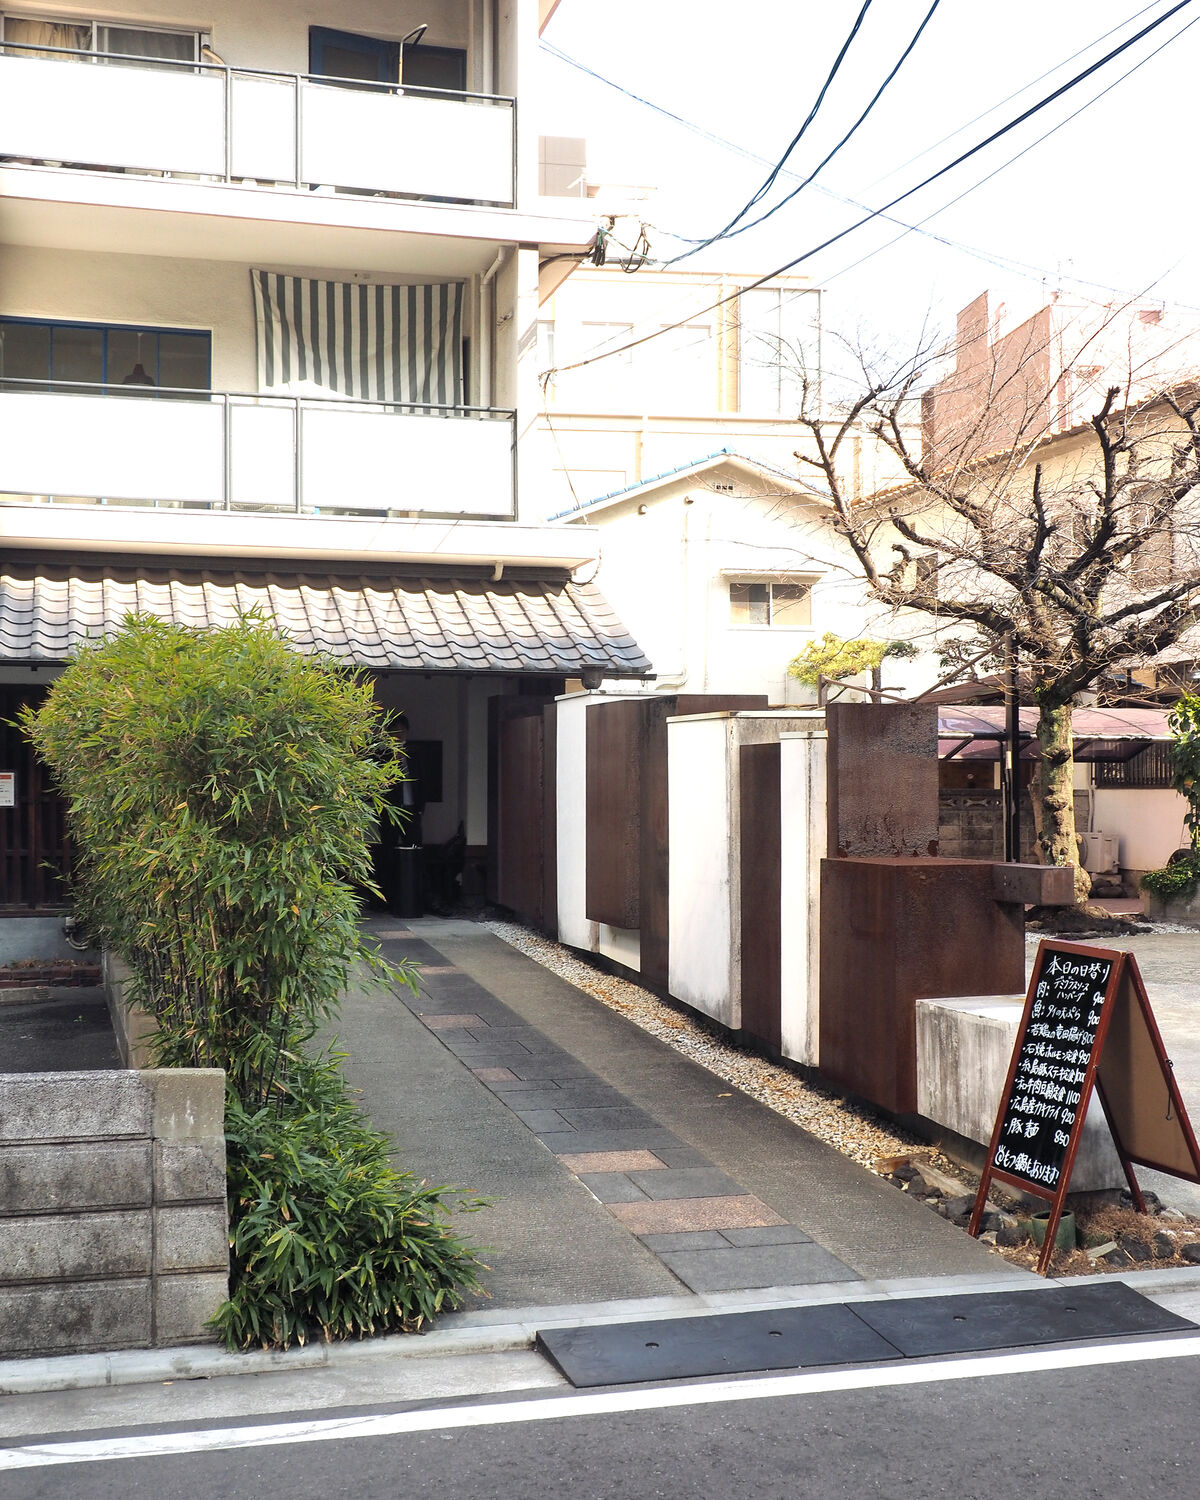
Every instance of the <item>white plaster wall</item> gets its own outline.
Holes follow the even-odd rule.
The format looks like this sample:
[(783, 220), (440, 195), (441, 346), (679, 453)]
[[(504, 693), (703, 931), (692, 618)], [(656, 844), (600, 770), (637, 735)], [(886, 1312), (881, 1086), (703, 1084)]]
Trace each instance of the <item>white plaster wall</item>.
[(819, 1066), (819, 995), (820, 863), (827, 850), (827, 741), (824, 727), (780, 736), (781, 818), (781, 1051), (785, 1057), (812, 1067)]
[(1188, 836), (1183, 823), (1187, 805), (1183, 797), (1171, 789), (1139, 789), (1117, 790), (1098, 788), (1094, 791), (1093, 829), (1120, 838), (1119, 863), (1123, 869), (1144, 871), (1161, 867), (1176, 848), (1187, 844)]
[(740, 746), (770, 743), (805, 724), (807, 716), (798, 711), (750, 712), (694, 716), (668, 720), (668, 760), (670, 889), (669, 989), (672, 995), (734, 1030), (741, 1027), (741, 911)]
[(731, 980), (732, 930), (730, 852), (731, 792), (729, 770), (727, 715), (716, 715), (668, 720), (669, 874), (669, 990), (673, 996), (732, 1028), (740, 1027), (740, 998), (735, 1008)]

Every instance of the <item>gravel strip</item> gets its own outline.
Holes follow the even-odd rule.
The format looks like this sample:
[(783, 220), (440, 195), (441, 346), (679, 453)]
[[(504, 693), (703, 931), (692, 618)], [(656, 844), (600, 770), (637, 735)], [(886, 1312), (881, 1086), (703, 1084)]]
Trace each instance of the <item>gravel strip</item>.
[(605, 973), (562, 946), (516, 923), (489, 919), (481, 924), (513, 947), (668, 1045), (800, 1126), (841, 1153), (874, 1171), (879, 1158), (917, 1154), (939, 1165), (945, 1161), (932, 1146), (877, 1115), (867, 1105), (847, 1100), (828, 1085), (806, 1081), (793, 1072), (741, 1048), (691, 1014), (626, 980)]

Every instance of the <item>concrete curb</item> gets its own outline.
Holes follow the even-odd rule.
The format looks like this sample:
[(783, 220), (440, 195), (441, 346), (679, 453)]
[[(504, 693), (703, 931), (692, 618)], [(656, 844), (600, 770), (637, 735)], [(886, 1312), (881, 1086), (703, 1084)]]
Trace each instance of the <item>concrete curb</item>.
[(559, 1326), (599, 1326), (617, 1322), (714, 1315), (736, 1311), (933, 1295), (959, 1295), (1045, 1285), (1083, 1284), (1118, 1279), (1149, 1297), (1200, 1293), (1200, 1269), (1157, 1270), (1068, 1278), (1049, 1284), (1032, 1275), (1018, 1282), (1010, 1275), (971, 1275), (769, 1288), (718, 1294), (700, 1294), (453, 1315), (454, 1325), (418, 1335), (391, 1335), (359, 1341), (309, 1345), (286, 1351), (258, 1350), (234, 1353), (206, 1345), (0, 1361), (0, 1396), (185, 1380), (342, 1368), (375, 1360), (404, 1360), (513, 1352), (532, 1348), (537, 1329)]

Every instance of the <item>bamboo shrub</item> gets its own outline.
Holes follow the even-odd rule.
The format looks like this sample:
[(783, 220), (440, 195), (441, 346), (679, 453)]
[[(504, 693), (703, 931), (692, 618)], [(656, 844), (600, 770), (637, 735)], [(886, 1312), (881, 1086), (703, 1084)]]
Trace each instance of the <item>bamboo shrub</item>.
[(224, 1068), (240, 1103), (252, 1111), (268, 1101), (309, 1039), (335, 1009), (351, 963), (370, 954), (359, 939), (357, 887), (370, 886), (369, 840), (399, 768), (368, 683), (324, 660), (298, 654), (262, 619), (251, 614), (227, 629), (192, 629), (134, 615), (115, 638), (83, 649), (53, 686), (43, 707), (26, 715), (25, 727), (67, 799), (78, 903), (93, 934), (130, 964), (133, 996), (156, 1018), (158, 1064)]

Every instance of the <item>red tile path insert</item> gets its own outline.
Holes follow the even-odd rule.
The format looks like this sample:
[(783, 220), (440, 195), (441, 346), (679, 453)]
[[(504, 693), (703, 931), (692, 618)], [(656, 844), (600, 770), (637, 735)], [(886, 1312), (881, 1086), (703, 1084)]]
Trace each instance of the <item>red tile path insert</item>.
[(752, 1195), (666, 1200), (607, 1204), (609, 1211), (635, 1235), (784, 1225), (787, 1221)]

